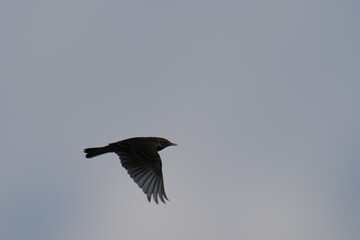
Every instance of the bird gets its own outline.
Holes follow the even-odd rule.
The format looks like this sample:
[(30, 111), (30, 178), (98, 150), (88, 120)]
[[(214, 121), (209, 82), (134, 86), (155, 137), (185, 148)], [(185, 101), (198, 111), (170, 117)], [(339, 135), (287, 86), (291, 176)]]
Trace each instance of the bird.
[(101, 147), (85, 148), (86, 158), (92, 158), (107, 153), (114, 152), (119, 156), (121, 164), (127, 171), (127, 172), (134, 181), (143, 191), (147, 196), (148, 201), (151, 202), (151, 195), (158, 205), (158, 196), (162, 202), (165, 203), (165, 199), (169, 201), (166, 195), (164, 185), (162, 169), (162, 164), (160, 156), (158, 152), (169, 146), (176, 146), (178, 145), (164, 138), (158, 137), (135, 137), (108, 144), (107, 146)]

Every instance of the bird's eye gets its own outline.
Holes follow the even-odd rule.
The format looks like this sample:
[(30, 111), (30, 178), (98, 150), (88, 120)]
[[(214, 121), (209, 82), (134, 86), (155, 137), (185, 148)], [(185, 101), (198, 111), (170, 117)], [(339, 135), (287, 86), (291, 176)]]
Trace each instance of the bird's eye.
[(164, 147), (166, 147), (168, 145), (167, 142), (168, 141), (162, 140), (159, 142), (159, 146)]

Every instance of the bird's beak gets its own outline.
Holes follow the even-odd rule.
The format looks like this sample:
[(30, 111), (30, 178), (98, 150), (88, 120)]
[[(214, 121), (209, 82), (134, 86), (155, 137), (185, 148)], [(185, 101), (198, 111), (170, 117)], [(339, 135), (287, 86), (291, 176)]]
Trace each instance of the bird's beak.
[(171, 146), (177, 146), (177, 144), (175, 143), (171, 143), (170, 147)]

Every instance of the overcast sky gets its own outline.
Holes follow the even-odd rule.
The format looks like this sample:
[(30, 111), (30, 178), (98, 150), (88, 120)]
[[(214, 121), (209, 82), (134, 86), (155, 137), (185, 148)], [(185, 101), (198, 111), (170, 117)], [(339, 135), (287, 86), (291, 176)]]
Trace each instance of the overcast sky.
[[(265, 240), (360, 240), (360, 28), (359, 1), (347, 0), (340, 1), (324, 0), (180, 1), (46, 0), (20, 1), (1, 0), (0, 5), (0, 105), (1, 109), (0, 212), (0, 239), (9, 240), (143, 240), (224, 239)], [(99, 146), (134, 136), (160, 136), (179, 144), (161, 152), (166, 193), (170, 200), (166, 205), (147, 201), (146, 197), (121, 166), (115, 153), (88, 160), (84, 158), (83, 148)]]

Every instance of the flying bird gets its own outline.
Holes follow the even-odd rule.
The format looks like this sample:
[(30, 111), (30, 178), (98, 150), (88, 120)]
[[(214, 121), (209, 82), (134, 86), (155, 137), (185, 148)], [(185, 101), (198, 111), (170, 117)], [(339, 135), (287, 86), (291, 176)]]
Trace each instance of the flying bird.
[(119, 157), (122, 165), (127, 171), (130, 176), (134, 181), (143, 191), (147, 196), (148, 201), (151, 202), (151, 194), (155, 202), (158, 203), (158, 196), (163, 203), (168, 199), (165, 193), (162, 169), (162, 164), (160, 156), (158, 152), (169, 146), (176, 146), (177, 144), (173, 143), (166, 139), (158, 137), (135, 137), (108, 144), (107, 146), (101, 147), (87, 148), (83, 150), (86, 154), (86, 158), (90, 158), (107, 153), (112, 152), (116, 153)]

